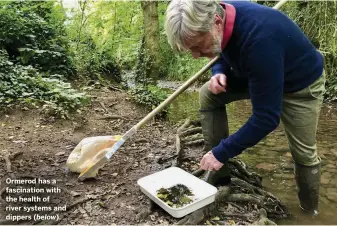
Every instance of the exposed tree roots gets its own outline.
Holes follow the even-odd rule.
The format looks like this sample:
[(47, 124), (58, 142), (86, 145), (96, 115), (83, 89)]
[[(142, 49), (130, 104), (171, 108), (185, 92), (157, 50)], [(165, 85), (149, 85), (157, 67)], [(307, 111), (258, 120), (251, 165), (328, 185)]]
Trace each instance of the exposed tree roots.
[[(176, 225), (194, 225), (204, 223), (214, 225), (218, 224), (222, 225), (227, 224), (239, 224), (246, 225), (250, 224), (263, 225), (276, 225), (272, 220), (288, 217), (289, 213), (285, 205), (279, 199), (269, 192), (264, 190), (262, 186), (262, 177), (256, 173), (248, 171), (246, 164), (238, 159), (229, 159), (229, 165), (231, 178), (231, 183), (227, 186), (222, 186), (218, 188), (218, 192), (216, 196), (215, 202), (191, 213), (178, 221)], [(188, 118), (183, 125), (178, 128), (176, 136), (176, 152), (171, 166), (181, 167), (182, 161), (189, 158), (184, 158), (184, 149), (190, 146), (194, 146), (203, 144), (203, 139), (200, 133), (201, 131), (200, 122), (197, 121), (191, 122)], [(146, 218), (153, 210), (154, 203), (151, 201), (149, 207), (137, 215), (138, 220)], [(191, 172), (192, 175), (206, 179), (204, 175), (206, 171), (199, 169)]]

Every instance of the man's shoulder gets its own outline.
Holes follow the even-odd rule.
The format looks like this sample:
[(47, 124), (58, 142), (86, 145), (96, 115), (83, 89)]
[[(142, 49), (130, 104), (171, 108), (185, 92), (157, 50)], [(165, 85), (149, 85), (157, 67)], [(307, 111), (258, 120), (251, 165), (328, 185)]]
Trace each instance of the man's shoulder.
[(237, 17), (247, 18), (247, 19), (258, 22), (258, 23), (262, 23), (266, 25), (271, 22), (275, 20), (279, 20), (281, 18), (285, 19), (289, 19), (285, 14), (280, 11), (268, 6), (263, 5), (253, 2), (246, 0), (234, 0), (230, 1), (226, 1), (224, 2), (234, 6), (236, 10)]
[(235, 26), (234, 28), (238, 36), (242, 37), (246, 40), (248, 39), (253, 42), (259, 39), (272, 36), (288, 36), (290, 32), (298, 32), (294, 30), (295, 26), (294, 22), (286, 15), (278, 10), (256, 3), (248, 1), (244, 1), (226, 1), (226, 3), (232, 4), (236, 10)]

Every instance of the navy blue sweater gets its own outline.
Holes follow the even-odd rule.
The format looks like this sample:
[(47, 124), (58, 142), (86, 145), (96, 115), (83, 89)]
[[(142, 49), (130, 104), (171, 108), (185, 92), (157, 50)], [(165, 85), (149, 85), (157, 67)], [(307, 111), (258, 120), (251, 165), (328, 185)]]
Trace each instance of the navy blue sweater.
[(277, 10), (251, 2), (243, 1), (226, 1), (226, 3), (232, 4), (236, 10), (236, 16), (232, 35), (227, 45), (224, 49), (218, 61), (212, 66), (212, 74), (223, 73), (228, 77), (235, 76), (248, 80), (248, 86), (252, 104), (252, 114), (248, 121), (235, 133), (222, 140), (218, 146), (214, 147), (212, 151), (217, 160), (224, 162), (233, 157), (238, 155), (244, 150), (256, 144), (279, 125), (282, 106), (282, 101), (283, 93), (289, 93), (297, 91), (307, 87), (315, 81), (323, 73), (323, 57), (316, 49), (296, 24), (284, 14)]

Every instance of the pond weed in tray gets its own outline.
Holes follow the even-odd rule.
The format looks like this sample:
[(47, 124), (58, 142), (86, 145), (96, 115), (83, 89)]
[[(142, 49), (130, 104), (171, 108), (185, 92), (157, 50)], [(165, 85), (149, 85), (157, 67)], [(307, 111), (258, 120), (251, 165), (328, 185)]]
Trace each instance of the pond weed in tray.
[[(213, 202), (217, 191), (217, 188), (196, 177), (180, 168), (176, 167), (171, 167), (139, 179), (137, 183), (140, 187), (141, 191), (162, 208), (172, 216), (176, 218), (180, 218)], [(181, 193), (186, 195), (178, 195)], [(170, 194), (175, 194), (171, 196)]]
[(182, 207), (193, 202), (193, 196), (194, 196), (190, 189), (186, 186), (182, 184), (178, 184), (168, 188), (160, 188), (157, 192), (157, 197), (163, 201), (168, 205), (171, 207), (177, 208)]

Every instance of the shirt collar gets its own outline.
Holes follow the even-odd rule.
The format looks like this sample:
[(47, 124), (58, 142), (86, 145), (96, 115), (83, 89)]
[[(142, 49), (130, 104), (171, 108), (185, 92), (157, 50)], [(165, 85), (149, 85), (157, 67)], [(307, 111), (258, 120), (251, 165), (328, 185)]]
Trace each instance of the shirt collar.
[(223, 37), (221, 45), (221, 48), (224, 49), (232, 35), (234, 25), (236, 14), (236, 10), (234, 6), (230, 4), (224, 3), (220, 3), (226, 11), (226, 15), (224, 28)]

